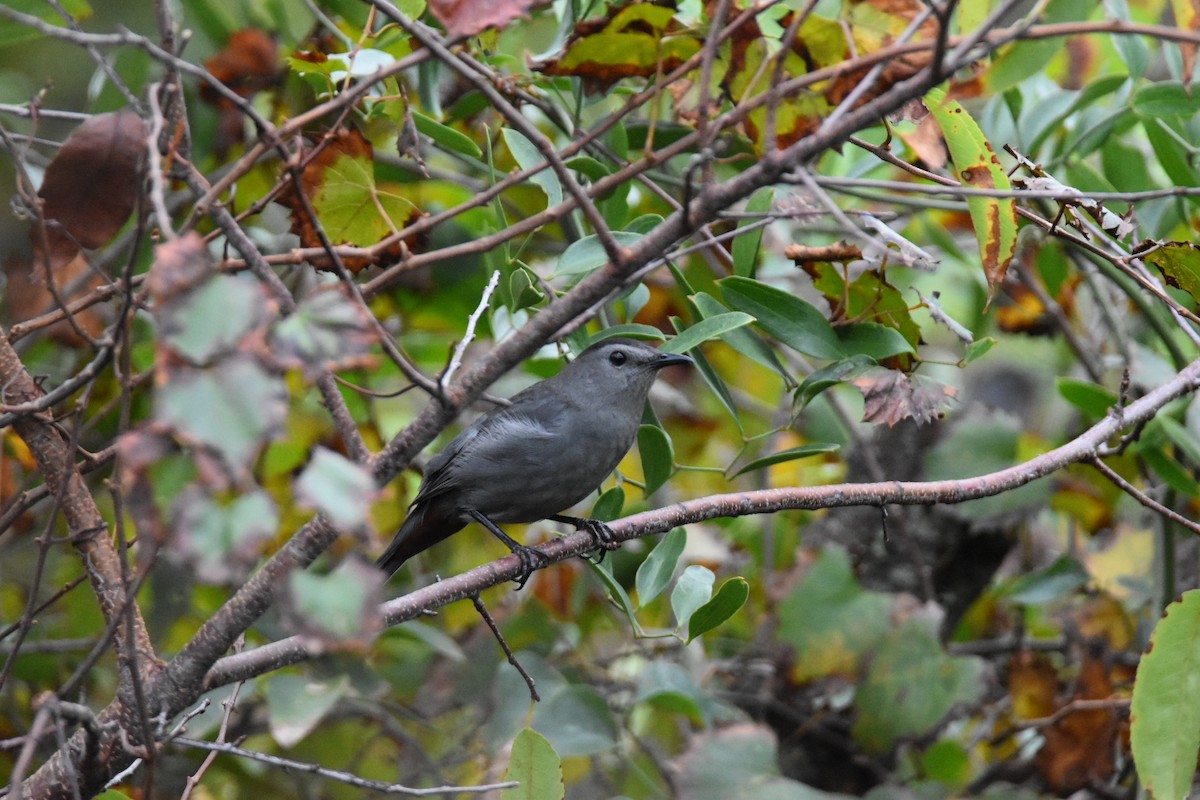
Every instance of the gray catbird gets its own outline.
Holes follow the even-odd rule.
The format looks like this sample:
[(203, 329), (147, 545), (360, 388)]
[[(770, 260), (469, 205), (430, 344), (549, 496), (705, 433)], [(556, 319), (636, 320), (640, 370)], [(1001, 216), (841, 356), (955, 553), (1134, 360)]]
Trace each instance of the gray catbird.
[(632, 446), (640, 424), (648, 394), (658, 370), (672, 365), (693, 363), (687, 356), (661, 352), (641, 342), (624, 338), (609, 338), (591, 346), (555, 376), (530, 386), (511, 398), (511, 405), (489, 410), (429, 462), (422, 484), (398, 533), (376, 564), (390, 575), (405, 561), (462, 529), (472, 520), (480, 523), (518, 555), (524, 568), (521, 585), (544, 558), (537, 550), (518, 544), (498, 527), (498, 523), (527, 523), (549, 518), (591, 531), (599, 546), (611, 545), (611, 532), (600, 521), (565, 516), (559, 513), (579, 502), (602, 483)]

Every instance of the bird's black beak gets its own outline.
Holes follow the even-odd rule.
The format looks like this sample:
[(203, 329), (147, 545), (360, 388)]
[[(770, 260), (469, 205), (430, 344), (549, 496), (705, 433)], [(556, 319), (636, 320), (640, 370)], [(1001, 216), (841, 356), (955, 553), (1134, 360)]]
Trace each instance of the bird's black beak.
[(688, 356), (682, 354), (668, 353), (660, 353), (657, 359), (651, 363), (652, 367), (657, 370), (676, 365), (694, 365), (693, 359)]

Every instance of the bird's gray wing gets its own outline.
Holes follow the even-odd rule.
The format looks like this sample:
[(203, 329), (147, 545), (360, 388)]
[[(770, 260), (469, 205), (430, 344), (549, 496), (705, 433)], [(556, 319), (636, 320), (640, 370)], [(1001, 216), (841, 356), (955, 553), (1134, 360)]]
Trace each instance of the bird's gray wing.
[[(456, 437), (427, 464), (424, 479), (412, 505), (431, 500), (475, 478), (471, 473), (489, 464), (502, 464), (510, 455), (515, 442), (522, 441), (550, 440), (557, 436), (562, 420), (562, 407), (552, 398), (539, 399), (535, 396), (517, 404), (493, 409), (482, 416)], [(522, 395), (513, 397), (514, 404)]]

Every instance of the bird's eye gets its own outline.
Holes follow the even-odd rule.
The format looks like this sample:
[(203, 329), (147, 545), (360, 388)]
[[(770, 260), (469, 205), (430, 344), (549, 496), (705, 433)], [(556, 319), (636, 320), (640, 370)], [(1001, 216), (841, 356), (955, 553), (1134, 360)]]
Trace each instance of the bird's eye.
[(612, 365), (617, 366), (623, 365), (627, 359), (627, 355), (624, 351), (618, 350), (613, 352), (609, 356), (609, 360)]

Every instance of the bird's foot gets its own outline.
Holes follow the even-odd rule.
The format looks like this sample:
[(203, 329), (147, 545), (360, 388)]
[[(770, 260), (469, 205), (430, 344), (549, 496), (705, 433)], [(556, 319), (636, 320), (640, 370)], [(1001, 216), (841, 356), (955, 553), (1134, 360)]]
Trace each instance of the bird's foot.
[(547, 566), (551, 563), (549, 558), (543, 553), (535, 548), (518, 544), (512, 548), (512, 553), (516, 555), (521, 565), (521, 572), (518, 578), (514, 579), (517, 584), (517, 590), (521, 590), (536, 570)]
[(579, 530), (585, 530), (592, 536), (595, 548), (583, 555), (597, 565), (602, 563), (607, 552), (619, 549), (620, 543), (617, 539), (615, 533), (607, 523), (597, 519), (586, 518), (579, 520)]

